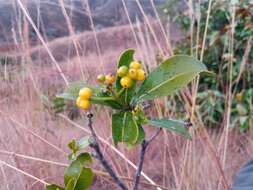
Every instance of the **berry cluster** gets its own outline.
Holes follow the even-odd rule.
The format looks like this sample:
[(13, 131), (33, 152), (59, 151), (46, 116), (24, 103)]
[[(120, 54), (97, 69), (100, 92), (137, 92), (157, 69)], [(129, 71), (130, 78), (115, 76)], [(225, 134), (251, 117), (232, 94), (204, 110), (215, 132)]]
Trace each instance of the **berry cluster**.
[(118, 69), (117, 74), (120, 78), (121, 77), (120, 83), (123, 88), (130, 88), (133, 84), (133, 80), (140, 81), (144, 80), (146, 75), (144, 70), (141, 67), (143, 66), (137, 61), (132, 61), (129, 66), (131, 68), (129, 68), (126, 66), (122, 66)]
[(110, 73), (110, 74), (105, 75), (101, 74), (97, 76), (97, 78), (98, 82), (103, 83), (107, 83), (105, 84), (112, 85), (115, 81), (116, 79), (114, 75)]
[(76, 100), (76, 105), (80, 108), (86, 110), (88, 110), (90, 107), (90, 102), (89, 100), (92, 95), (92, 90), (90, 88), (86, 87), (84, 88), (82, 88), (79, 92), (79, 96)]
[[(142, 68), (142, 64), (137, 61), (132, 61), (129, 66), (130, 67), (124, 66), (119, 67), (117, 71), (117, 75), (120, 79), (120, 83), (123, 88), (124, 89), (131, 88), (134, 83), (134, 81), (142, 81), (144, 80), (146, 76), (145, 72)], [(86, 110), (90, 109), (90, 98), (92, 95), (92, 90), (87, 87), (80, 89), (78, 98), (76, 100), (76, 105), (80, 108)], [(112, 74), (111, 73), (106, 75), (101, 74), (97, 76), (98, 83), (105, 84), (107, 88), (112, 90), (113, 88), (113, 84), (116, 80), (116, 77)]]

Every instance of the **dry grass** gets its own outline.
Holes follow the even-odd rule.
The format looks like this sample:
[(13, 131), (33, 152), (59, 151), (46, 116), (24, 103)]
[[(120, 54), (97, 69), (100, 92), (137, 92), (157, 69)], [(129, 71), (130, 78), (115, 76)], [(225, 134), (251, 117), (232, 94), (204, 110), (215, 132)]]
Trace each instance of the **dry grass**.
[[(163, 53), (168, 55), (170, 45), (165, 43), (179, 38), (176, 30), (169, 35), (174, 39), (164, 39), (164, 30), (159, 29), (160, 23), (155, 23), (145, 16), (145, 23), (134, 25), (134, 31), (138, 39), (138, 44), (132, 34), (133, 30), (128, 26), (120, 26), (95, 33), (99, 43), (94, 42), (94, 32), (86, 32), (78, 35), (74, 34), (70, 26), (70, 36), (39, 44), (35, 47), (30, 47), (26, 26), (31, 23), (26, 20), (23, 30), (23, 42), (15, 46), (15, 51), (9, 51), (2, 47), (1, 56), (6, 57), (11, 57), (15, 64), (0, 66), (0, 157), (2, 161), (0, 176), (1, 190), (10, 189), (29, 189), (36, 190), (43, 189), (43, 182), (63, 183), (62, 178), (64, 167), (52, 162), (67, 163), (66, 154), (69, 150), (65, 147), (71, 139), (87, 135), (85, 128), (86, 121), (82, 119), (72, 122), (64, 114), (56, 117), (46, 108), (41, 94), (51, 97), (63, 89), (65, 85), (63, 77), (70, 82), (84, 77), (94, 84), (94, 76), (102, 71), (102, 67), (98, 67), (100, 61), (102, 61), (105, 72), (114, 71), (118, 55), (126, 48), (133, 47), (137, 49), (137, 57), (144, 60), (150, 67), (154, 66), (157, 49), (162, 49)], [(239, 133), (235, 130), (228, 130), (229, 123), (225, 123), (223, 128), (216, 130), (209, 131), (205, 128), (197, 111), (197, 104), (195, 107), (195, 93), (191, 94), (189, 89), (184, 89), (181, 93), (182, 102), (185, 107), (185, 113), (192, 116), (192, 120), (198, 129), (193, 134), (193, 141), (188, 141), (177, 135), (164, 131), (148, 150), (144, 166), (144, 173), (154, 182), (169, 189), (185, 190), (202, 189), (207, 190), (226, 189), (226, 184), (231, 185), (234, 174), (243, 163), (250, 158), (253, 152), (252, 132), (250, 131), (246, 134)], [(117, 149), (111, 145), (110, 124), (110, 111), (95, 109), (95, 128), (102, 139), (105, 154), (120, 176), (131, 178), (135, 171), (130, 162), (137, 163), (138, 147), (130, 150), (122, 146)], [(91, 189), (117, 189), (114, 183), (106, 176), (98, 175)], [(158, 100), (152, 114), (162, 116), (160, 111), (164, 106), (164, 100)], [(177, 115), (173, 109), (167, 108), (164, 117), (173, 117)], [(7, 154), (2, 150), (31, 156), (31, 159), (13, 154)], [(141, 189), (159, 189), (147, 184), (143, 184)], [(23, 171), (16, 171), (4, 164), (5, 162)], [(27, 176), (24, 172), (37, 177), (40, 181)], [(148, 135), (152, 130), (148, 126), (144, 126)], [(100, 171), (101, 167), (95, 162), (94, 167)], [(142, 181), (148, 183), (147, 177), (142, 177)], [(197, 82), (192, 87), (197, 88)], [(101, 50), (97, 52), (97, 45)], [(127, 184), (131, 188), (131, 181)], [(37, 160), (41, 158), (47, 161)], [(227, 91), (229, 97), (231, 92)]]

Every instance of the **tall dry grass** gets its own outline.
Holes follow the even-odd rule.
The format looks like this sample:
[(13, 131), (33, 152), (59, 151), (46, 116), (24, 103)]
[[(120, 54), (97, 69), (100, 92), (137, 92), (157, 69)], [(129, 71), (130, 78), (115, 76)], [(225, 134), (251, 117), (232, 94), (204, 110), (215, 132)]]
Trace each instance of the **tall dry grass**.
[[(97, 73), (114, 71), (117, 59), (121, 51), (129, 47), (136, 48), (137, 57), (143, 60), (150, 69), (156, 65), (156, 54), (160, 53), (166, 56), (172, 54), (173, 40), (180, 38), (177, 30), (163, 28), (162, 21), (149, 18), (143, 10), (140, 3), (136, 0), (144, 18), (143, 24), (139, 22), (135, 24), (131, 22), (127, 8), (122, 0), (122, 5), (128, 19), (129, 25), (95, 31), (93, 24), (93, 31), (76, 34), (70, 22), (71, 18), (65, 9), (63, 0), (59, 0), (60, 5), (69, 30), (69, 36), (51, 41), (41, 34), (26, 8), (28, 1), (17, 0), (13, 5), (24, 16), (16, 15), (15, 22), (24, 23), (12, 34), (22, 39), (15, 47), (15, 51), (6, 51), (1, 53), (2, 57), (11, 57), (14, 63), (9, 65), (5, 64), (1, 65), (0, 98), (0, 189), (34, 189), (42, 189), (46, 183), (62, 183), (64, 168), (68, 162), (66, 156), (69, 151), (66, 145), (72, 138), (79, 138), (88, 134), (86, 127), (86, 120), (82, 118), (72, 122), (64, 113), (55, 117), (51, 110), (47, 108), (49, 102), (43, 96), (47, 96), (50, 100), (56, 94), (63, 90), (69, 82), (82, 79), (94, 83)], [(199, 79), (197, 78), (189, 87), (182, 90), (178, 97), (181, 101), (173, 104), (182, 103), (186, 115), (188, 115), (196, 128), (191, 130), (193, 141), (188, 141), (177, 135), (164, 130), (150, 147), (146, 155), (141, 183), (141, 189), (171, 189), (184, 190), (202, 189), (206, 190), (223, 189), (228, 189), (238, 168), (251, 157), (253, 150), (252, 131), (242, 134), (229, 128), (231, 100), (232, 96), (230, 87), (227, 92), (227, 108), (224, 114), (225, 122), (223, 127), (217, 130), (209, 130), (202, 121), (196, 102)], [(104, 153), (117, 172), (127, 183), (128, 187), (132, 187), (131, 179), (134, 173), (138, 157), (138, 147), (130, 150), (123, 146), (116, 148), (112, 145), (110, 130), (110, 110), (93, 108), (95, 114), (94, 125), (102, 143)], [(96, 161), (94, 167), (98, 172), (95, 181), (90, 189), (117, 189), (114, 183), (105, 174), (98, 171), (103, 170)], [(151, 113), (158, 116), (173, 118), (178, 115), (172, 107), (166, 107), (166, 99), (160, 99), (155, 102), (155, 108)], [(33, 28), (38, 38), (38, 44), (31, 46), (29, 36), (29, 27)], [(208, 16), (207, 16), (205, 33), (201, 34), (197, 31), (190, 30), (192, 36), (197, 35), (196, 39), (205, 38), (208, 32)], [(205, 39), (199, 50), (201, 60), (205, 59), (204, 51)], [(233, 28), (232, 26), (229, 49), (233, 54)], [(212, 14), (212, 0), (209, 0), (208, 14)], [(153, 130), (145, 125), (145, 129), (149, 135)], [(189, 10), (192, 15), (192, 1), (188, 2)], [(84, 6), (87, 6), (88, 1), (84, 1)], [(90, 8), (87, 13), (91, 14)], [(233, 26), (233, 19), (230, 24)], [(91, 24), (93, 22), (90, 15)], [(168, 35), (167, 31), (172, 31)]]

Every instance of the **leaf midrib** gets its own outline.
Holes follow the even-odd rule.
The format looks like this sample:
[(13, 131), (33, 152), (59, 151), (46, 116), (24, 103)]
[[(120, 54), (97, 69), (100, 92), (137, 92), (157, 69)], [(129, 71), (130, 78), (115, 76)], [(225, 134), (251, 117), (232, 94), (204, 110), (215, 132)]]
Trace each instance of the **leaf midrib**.
[[(146, 96), (146, 95), (151, 93), (155, 90), (159, 88), (165, 84), (169, 82), (177, 77), (191, 73), (195, 73), (193, 72), (186, 72), (176, 75), (173, 77), (161, 83), (155, 87), (150, 90), (146, 93), (139, 97), (138, 99), (141, 99)], [(200, 71), (196, 74), (198, 74), (202, 71)]]

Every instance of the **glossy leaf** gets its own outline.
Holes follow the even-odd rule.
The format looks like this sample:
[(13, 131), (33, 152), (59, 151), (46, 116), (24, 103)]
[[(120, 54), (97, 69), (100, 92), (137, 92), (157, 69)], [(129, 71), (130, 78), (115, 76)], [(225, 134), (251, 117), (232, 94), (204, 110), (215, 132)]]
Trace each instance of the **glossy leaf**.
[(139, 131), (137, 141), (133, 144), (128, 143), (128, 147), (130, 147), (130, 148), (138, 144), (142, 143), (145, 138), (145, 132), (142, 126), (138, 125), (138, 127)]
[[(119, 58), (117, 68), (122, 67), (120, 66), (125, 66), (129, 67), (130, 64), (134, 59), (133, 55), (134, 57), (135, 50), (133, 49), (128, 49), (122, 53)], [(123, 104), (127, 105), (130, 101), (134, 93), (136, 83), (134, 80), (134, 83), (132, 87), (126, 90), (122, 96), (121, 96), (120, 100)], [(120, 83), (120, 77), (117, 77), (116, 82), (116, 88), (118, 92), (122, 89), (122, 87)]]
[(92, 163), (92, 158), (90, 154), (86, 152), (87, 153), (82, 153), (75, 159), (78, 161), (83, 165), (86, 166), (90, 166)]
[(74, 180), (75, 178), (76, 182), (79, 177), (82, 171), (83, 166), (82, 165), (79, 161), (73, 161), (70, 165), (66, 170), (64, 176), (64, 183), (66, 187), (70, 184), (69, 183), (73, 184), (73, 182), (70, 182)]
[(89, 168), (83, 168), (79, 177), (76, 184), (75, 189), (76, 190), (85, 190), (90, 186), (92, 185), (93, 181), (94, 175), (91, 169)]
[(68, 168), (66, 169), (64, 177), (64, 183), (66, 187), (66, 190), (85, 190), (91, 185), (93, 181), (94, 175), (91, 169), (86, 167), (88, 167), (91, 165), (92, 161), (92, 159), (89, 153), (81, 153), (76, 159), (76, 160), (72, 162)]
[(47, 185), (46, 188), (46, 190), (63, 190), (65, 189), (57, 185), (53, 184), (50, 185)]
[(180, 134), (189, 139), (191, 139), (191, 136), (186, 127), (184, 122), (176, 120), (168, 119), (154, 119), (152, 120), (148, 120), (148, 124), (154, 126), (164, 128)]
[(67, 190), (75, 190), (76, 182), (77, 184), (77, 179), (75, 178), (70, 178), (70, 179), (67, 184), (65, 188)]
[(192, 57), (184, 55), (178, 55), (171, 57), (159, 65), (156, 69), (151, 72), (142, 84), (139, 89), (137, 93), (134, 97), (134, 102), (142, 102), (147, 100), (151, 100), (156, 98), (169, 95), (174, 92), (185, 86), (192, 80), (201, 72), (206, 71), (206, 66), (196, 59)]
[(126, 142), (130, 144), (134, 144), (138, 141), (139, 133), (139, 127), (133, 116), (131, 112), (120, 112), (112, 115), (112, 134), (115, 145), (116, 144), (119, 142)]

